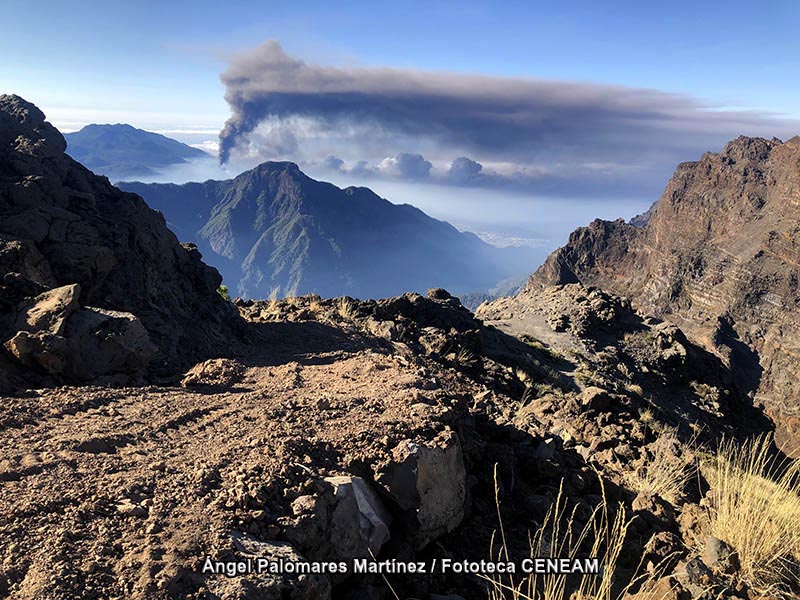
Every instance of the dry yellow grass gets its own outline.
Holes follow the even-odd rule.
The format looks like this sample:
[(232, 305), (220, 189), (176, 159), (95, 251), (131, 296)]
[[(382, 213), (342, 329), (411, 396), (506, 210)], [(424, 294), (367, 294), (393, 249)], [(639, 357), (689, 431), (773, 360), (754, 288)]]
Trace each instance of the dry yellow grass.
[(461, 347), (456, 356), (456, 361), (460, 364), (466, 366), (472, 366), (477, 362), (477, 358), (471, 350)]
[[(624, 509), (620, 506), (611, 508), (604, 494), (602, 503), (597, 506), (585, 526), (581, 527), (576, 526), (575, 510), (569, 511), (562, 489), (541, 526), (530, 538), (530, 558), (599, 558), (601, 566), (600, 574), (590, 575), (538, 574), (484, 577), (489, 584), (489, 600), (566, 600), (571, 597), (583, 600), (611, 600), (613, 592), (612, 586), (619, 556), (622, 550), (630, 521), (626, 520)], [(504, 529), (500, 518), (500, 548), (491, 550), (492, 557), (510, 560)], [(617, 593), (616, 597), (622, 597), (624, 591)], [(498, 519), (500, 514), (498, 501)]]
[(640, 410), (639, 414), (640, 416), (640, 420), (646, 427), (651, 427), (654, 421), (654, 414), (651, 408), (645, 408)]
[[(696, 474), (694, 460), (689, 448), (682, 458), (678, 459), (665, 451), (673, 442), (678, 443), (674, 432), (667, 431), (661, 434), (662, 443), (656, 446), (653, 458), (643, 467), (626, 475), (626, 482), (633, 491), (657, 495), (674, 504), (679, 503), (688, 483)], [(646, 423), (646, 415), (642, 415), (642, 421)]]
[(337, 312), (341, 318), (347, 321), (352, 321), (356, 314), (356, 302), (345, 296), (340, 299), (337, 305)]
[(709, 534), (730, 544), (738, 553), (741, 566), (740, 577), (749, 587), (762, 594), (787, 598), (797, 598), (800, 591), (800, 462), (787, 459), (779, 460), (772, 454), (772, 437), (763, 436), (741, 445), (730, 441), (724, 442), (716, 455), (703, 461), (701, 470), (711, 486)]

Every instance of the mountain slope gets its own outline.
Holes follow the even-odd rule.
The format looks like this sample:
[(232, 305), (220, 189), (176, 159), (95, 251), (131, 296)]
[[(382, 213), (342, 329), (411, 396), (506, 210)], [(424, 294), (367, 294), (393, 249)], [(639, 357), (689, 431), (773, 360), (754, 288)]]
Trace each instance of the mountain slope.
[(572, 233), (567, 245), (552, 254), (527, 285), (579, 282), (598, 286), (631, 297), (639, 309), (672, 320), (722, 356), (731, 364), (740, 384), (768, 408), (784, 435), (800, 440), (800, 216), (800, 136), (786, 142), (741, 137), (727, 144), (720, 154), (706, 153), (699, 161), (680, 164), (643, 229), (620, 222), (597, 221)]
[[(92, 329), (86, 324), (97, 321), (104, 329), (87, 336), (102, 360), (108, 358), (108, 345), (123, 344), (126, 332), (149, 338), (157, 350), (156, 368), (173, 368), (218, 346), (232, 335), (238, 321), (230, 304), (223, 301), (216, 292), (221, 280), (219, 273), (202, 262), (196, 248), (179, 244), (159, 213), (150, 209), (139, 196), (122, 192), (66, 155), (64, 138), (38, 108), (18, 96), (1, 95), (0, 100), (0, 267), (4, 276), (0, 285), (0, 344), (31, 373), (42, 372), (67, 376), (71, 370), (85, 372), (92, 361), (80, 361), (66, 344), (84, 339), (74, 331)], [(0, 388), (5, 382), (6, 353), (0, 350)]]
[(382, 297), (410, 290), (421, 291), (431, 287), (445, 287), (457, 293), (490, 288), (505, 278), (518, 273), (525, 250), (494, 248), (470, 233), (463, 233), (409, 205), (394, 205), (366, 188), (341, 188), (309, 178), (292, 162), (267, 162), (230, 180), (178, 185), (122, 183), (123, 189), (142, 194), (152, 206), (162, 211), (173, 229), (184, 239), (197, 241), (206, 258), (221, 271), (227, 284), (243, 297), (313, 293), (328, 296)]
[(126, 124), (91, 124), (77, 132), (69, 133), (64, 136), (68, 144), (68, 154), (92, 171), (103, 174), (113, 179), (154, 174), (159, 169), (186, 162), (193, 159), (209, 158), (208, 154), (198, 149), (162, 135), (138, 129)]

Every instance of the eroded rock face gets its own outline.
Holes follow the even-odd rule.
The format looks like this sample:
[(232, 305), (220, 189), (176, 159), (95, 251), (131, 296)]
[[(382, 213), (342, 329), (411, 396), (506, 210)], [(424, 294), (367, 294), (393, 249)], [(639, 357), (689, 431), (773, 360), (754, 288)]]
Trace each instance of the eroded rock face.
[(549, 284), (580, 283), (597, 286), (630, 297), (637, 309), (675, 322), (693, 338), (723, 357), (735, 373), (740, 387), (766, 406), (778, 425), (778, 438), (788, 450), (800, 441), (800, 422), (796, 417), (800, 399), (800, 365), (796, 359), (800, 345), (800, 142), (800, 136), (787, 141), (740, 137), (726, 145), (721, 153), (706, 153), (699, 161), (680, 164), (643, 227), (598, 220), (572, 233), (566, 246), (554, 252), (529, 281), (528, 288)]
[(333, 486), (335, 503), (331, 515), (328, 538), (333, 550), (331, 555), (344, 560), (377, 556), (381, 548), (390, 538), (389, 528), (391, 517), (379, 497), (366, 481), (359, 477), (338, 476), (324, 479)]
[[(103, 356), (91, 370), (96, 373), (104, 366), (127, 369), (133, 362), (146, 364), (151, 342), (158, 351), (157, 367), (168, 369), (212, 350), (215, 344), (223, 344), (237, 321), (234, 309), (215, 292), (222, 280), (216, 271), (202, 263), (199, 252), (193, 246), (182, 246), (167, 228), (163, 216), (149, 208), (139, 196), (118, 190), (102, 177), (96, 176), (65, 154), (66, 141), (36, 107), (15, 95), (0, 95), (0, 265), (4, 273), (0, 288), (0, 302), (5, 318), (0, 318), (0, 341), (10, 343), (9, 353), (27, 365), (37, 364), (46, 371), (69, 375), (74, 370), (52, 359), (61, 343), (47, 336), (60, 336), (70, 316), (80, 306), (89, 307), (75, 323), (92, 321), (93, 335), (113, 325), (114, 333), (92, 341), (93, 349), (79, 348), (84, 358), (114, 348), (110, 357)], [(118, 349), (134, 350), (123, 358)]]
[(410, 515), (411, 537), (418, 546), (422, 547), (435, 538), (454, 529), (459, 525), (464, 516), (467, 498), (466, 487), (466, 475), (460, 442), (454, 431), (440, 433), (430, 444), (420, 444), (407, 440), (400, 443), (392, 452), (393, 460), (381, 470), (376, 480), (400, 507)]

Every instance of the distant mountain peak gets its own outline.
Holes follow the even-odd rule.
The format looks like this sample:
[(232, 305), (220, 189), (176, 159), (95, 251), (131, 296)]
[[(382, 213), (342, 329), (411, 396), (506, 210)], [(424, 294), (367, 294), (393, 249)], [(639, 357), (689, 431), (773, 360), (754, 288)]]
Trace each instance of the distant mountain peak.
[(265, 161), (256, 166), (254, 170), (270, 172), (275, 171), (286, 171), (299, 173), (305, 176), (296, 163), (289, 161)]
[(368, 298), (390, 296), (409, 290), (422, 291), (434, 287), (445, 287), (456, 293), (487, 289), (523, 270), (521, 257), (489, 245), (473, 235), (460, 232), (450, 224), (434, 219), (410, 205), (394, 205), (365, 187), (341, 189), (332, 184), (311, 179), (294, 162), (267, 161), (231, 180), (178, 185), (123, 183), (122, 188), (142, 194), (151, 205), (164, 213), (170, 225), (183, 239), (197, 243), (206, 259), (219, 268), (232, 291), (250, 298), (311, 293), (327, 296), (347, 295)]
[(285, 174), (297, 179), (311, 180), (299, 167), (296, 163), (288, 161), (265, 161), (255, 167), (240, 174), (234, 179), (243, 178), (250, 178), (254, 176), (263, 177), (268, 177)]
[(206, 152), (160, 134), (143, 130), (128, 124), (91, 124), (83, 127), (80, 131), (66, 134), (69, 154), (95, 172), (101, 173), (113, 179), (149, 176), (165, 168), (209, 157)]
[(114, 124), (106, 123), (104, 124), (89, 124), (84, 126), (80, 131), (98, 129), (121, 129), (139, 131), (145, 131), (126, 123), (118, 123)]

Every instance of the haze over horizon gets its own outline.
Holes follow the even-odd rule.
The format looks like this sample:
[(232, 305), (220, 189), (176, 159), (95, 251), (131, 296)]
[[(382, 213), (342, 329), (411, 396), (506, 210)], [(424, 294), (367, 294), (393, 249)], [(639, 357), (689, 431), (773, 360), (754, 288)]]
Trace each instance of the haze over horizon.
[[(595, 216), (628, 218), (646, 209), (657, 198), (677, 163), (698, 158), (740, 135), (787, 138), (800, 133), (800, 116), (792, 60), (799, 44), (791, 34), (800, 12), (792, 2), (777, 2), (766, 9), (739, 2), (678, 3), (659, 8), (626, 1), (609, 8), (581, 1), (539, 12), (536, 5), (510, 4), (500, 10), (487, 3), (472, 2), (458, 10), (421, 3), (383, 10), (379, 29), (366, 2), (335, 8), (319, 2), (305, 6), (302, 20), (287, 6), (197, 2), (190, 11), (150, 1), (134, 6), (90, 1), (80, 13), (51, 0), (36, 5), (11, 0), (0, 38), (0, 48), (19, 57), (0, 66), (5, 89), (35, 101), (62, 132), (74, 131), (89, 123), (125, 123), (163, 134), (215, 153), (221, 139), (226, 168), (204, 164), (142, 179), (177, 182), (230, 177), (265, 160), (291, 160), (313, 176), (342, 186), (367, 185), (395, 203), (411, 203), (438, 217), (505, 243), (512, 239), (553, 249), (573, 227)], [(37, 46), (29, 45), (29, 24), (41, 10), (48, 13)]]

